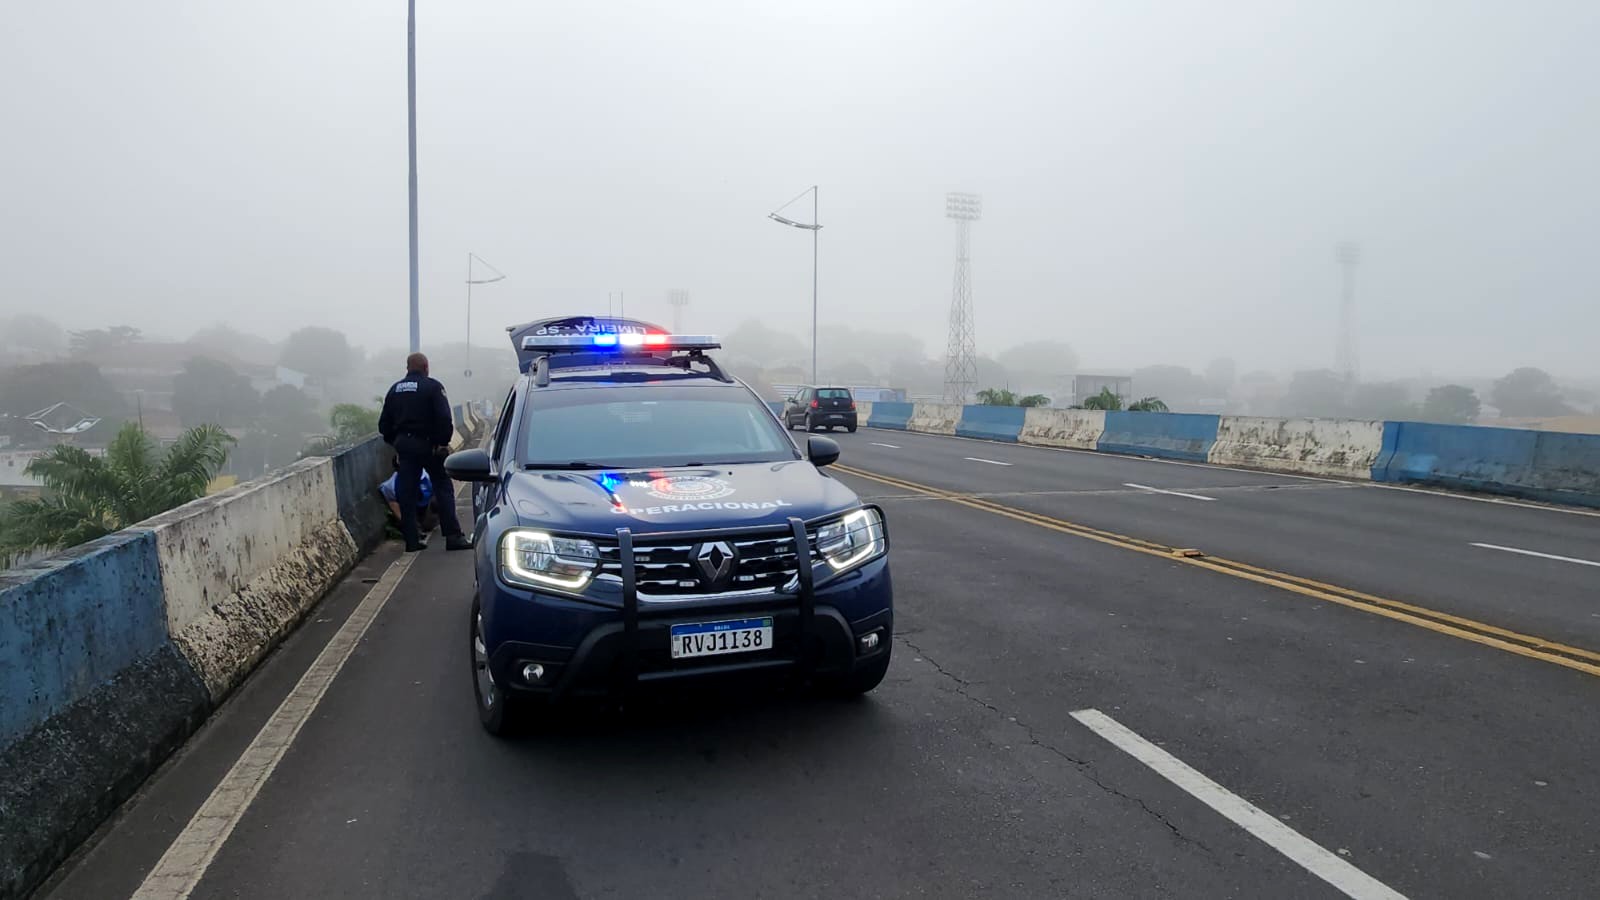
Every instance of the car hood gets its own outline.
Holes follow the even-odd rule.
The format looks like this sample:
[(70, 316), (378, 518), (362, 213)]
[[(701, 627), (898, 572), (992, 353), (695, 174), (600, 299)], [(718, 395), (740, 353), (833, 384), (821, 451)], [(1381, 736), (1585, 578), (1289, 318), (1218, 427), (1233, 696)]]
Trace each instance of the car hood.
[(508, 498), (521, 525), (561, 532), (604, 534), (625, 527), (636, 533), (751, 527), (781, 524), (791, 517), (809, 520), (859, 505), (854, 492), (803, 459), (777, 462), (685, 468), (591, 471), (524, 471), (513, 474), (507, 486)]

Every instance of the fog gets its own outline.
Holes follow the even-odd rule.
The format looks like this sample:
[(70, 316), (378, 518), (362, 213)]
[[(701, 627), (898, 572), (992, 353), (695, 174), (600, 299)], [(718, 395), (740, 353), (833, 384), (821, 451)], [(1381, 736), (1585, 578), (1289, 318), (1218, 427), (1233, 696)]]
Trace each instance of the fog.
[[(1041, 337), (1069, 342), (1088, 372), (1234, 358), (1243, 372), (1333, 366), (1339, 289), (1334, 243), (1360, 241), (1358, 338), (1364, 376), (1495, 376), (1527, 364), (1573, 379), (1600, 375), (1600, 274), (1592, 247), (1599, 229), (1600, 6), (1590, 2), (1480, 3), (871, 2), (867, 1), (524, 4), (507, 0), (421, 1), (418, 18), (423, 349), (463, 340), (466, 253), (474, 251), (509, 277), (474, 291), (472, 340), (497, 346), (505, 324), (558, 313), (602, 311), (619, 291), (630, 314), (669, 322), (668, 289), (689, 290), (688, 327), (727, 333), (748, 318), (809, 340), (811, 238), (764, 216), (810, 184), (821, 186), (820, 306), (823, 323), (914, 334), (932, 357), (943, 353), (954, 247), (946, 191), (982, 193), (984, 218), (973, 227), (973, 280), (980, 354)], [(407, 284), (404, 3), (287, 1), (267, 3), (14, 3), (0, 39), (0, 315), (40, 311), (70, 329), (125, 324), (177, 339), (220, 321), (277, 340), (304, 324), (334, 327), (368, 350), (405, 345)]]

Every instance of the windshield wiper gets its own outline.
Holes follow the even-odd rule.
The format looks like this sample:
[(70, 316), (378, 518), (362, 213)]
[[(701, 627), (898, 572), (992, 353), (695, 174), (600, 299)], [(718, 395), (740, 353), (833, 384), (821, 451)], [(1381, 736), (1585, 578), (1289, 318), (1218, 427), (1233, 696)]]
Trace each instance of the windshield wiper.
[(531, 463), (524, 466), (524, 470), (595, 470), (608, 469), (613, 467), (585, 461), (573, 461), (564, 463)]

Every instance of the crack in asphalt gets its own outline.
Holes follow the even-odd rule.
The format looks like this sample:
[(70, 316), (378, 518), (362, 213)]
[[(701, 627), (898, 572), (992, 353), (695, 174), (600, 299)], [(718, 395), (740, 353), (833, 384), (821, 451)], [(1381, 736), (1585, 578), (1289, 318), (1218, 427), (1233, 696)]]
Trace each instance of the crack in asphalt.
[(1143, 799), (1126, 793), (1104, 782), (1095, 772), (1091, 761), (1074, 757), (1058, 747), (1040, 739), (1032, 726), (969, 691), (972, 683), (947, 669), (918, 645), (899, 634), (896, 638), (931, 666), (943, 677), (955, 685), (955, 693), (990, 712), (1003, 716), (1024, 730), (1031, 744), (1044, 750), (1073, 765), (1085, 777), (1107, 794), (1137, 805), (1143, 812), (1163, 825), (1179, 840), (1197, 847), (1208, 854), (1213, 852), (1205, 843), (1184, 833), (1168, 818), (1148, 805)]

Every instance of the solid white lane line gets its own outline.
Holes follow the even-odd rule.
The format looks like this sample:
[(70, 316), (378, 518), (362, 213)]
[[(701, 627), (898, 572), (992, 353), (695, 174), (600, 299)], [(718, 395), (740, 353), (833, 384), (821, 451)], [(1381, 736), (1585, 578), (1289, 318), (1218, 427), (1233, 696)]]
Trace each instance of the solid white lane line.
[(133, 896), (133, 900), (184, 900), (190, 896), (217, 854), (312, 713), (402, 579), (418, 554), (405, 554), (393, 562), (329, 642), (148, 875)]
[(1156, 488), (1140, 484), (1132, 483), (1124, 483), (1124, 486), (1138, 489), (1144, 491), (1175, 496), (1204, 501), (1215, 501), (1216, 498), (1189, 493)]
[(899, 445), (877, 442), (868, 442), (872, 445), (892, 449), (900, 449)]
[(965, 457), (966, 460), (992, 465), (1001, 466), (1012, 466), (1012, 463), (993, 460), (983, 458), (969, 457)]
[(1275, 817), (1264, 812), (1098, 710), (1086, 709), (1071, 713), (1072, 717), (1155, 772), (1349, 897), (1359, 900), (1404, 900), (1403, 896), (1294, 830)]
[(1368, 483), (1362, 482), (1362, 486), (1384, 490), (1406, 492), (1430, 496), (1468, 501), (1595, 518), (1600, 518), (1600, 511), (1556, 506), (1552, 505), (1451, 492), (1442, 488), (1422, 488), (1382, 483)]
[(1473, 542), (1471, 546), (1533, 557), (1594, 567), (1600, 567), (1600, 561), (1593, 561), (1498, 545)]

